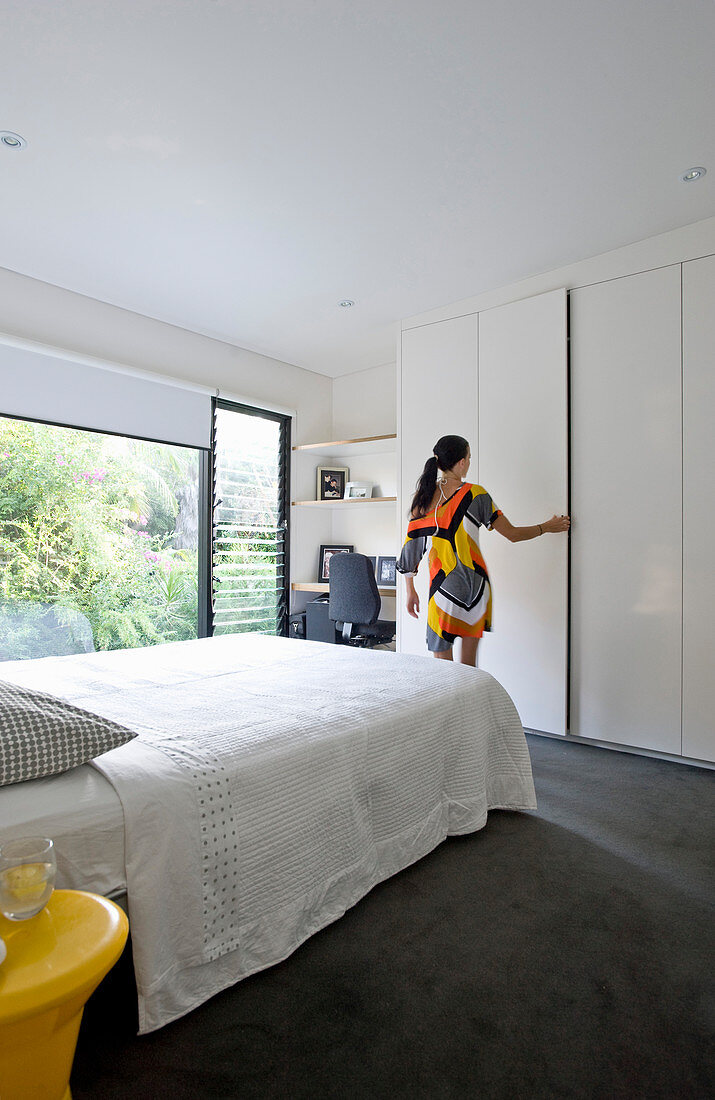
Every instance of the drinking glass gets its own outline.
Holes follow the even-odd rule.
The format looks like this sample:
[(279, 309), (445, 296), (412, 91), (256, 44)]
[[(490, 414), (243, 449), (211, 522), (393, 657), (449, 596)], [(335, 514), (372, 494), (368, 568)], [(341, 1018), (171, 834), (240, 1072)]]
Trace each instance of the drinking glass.
[(52, 895), (56, 872), (56, 859), (53, 840), (41, 837), (30, 837), (9, 840), (0, 845), (0, 910), (8, 920), (19, 921), (31, 918), (43, 909)]

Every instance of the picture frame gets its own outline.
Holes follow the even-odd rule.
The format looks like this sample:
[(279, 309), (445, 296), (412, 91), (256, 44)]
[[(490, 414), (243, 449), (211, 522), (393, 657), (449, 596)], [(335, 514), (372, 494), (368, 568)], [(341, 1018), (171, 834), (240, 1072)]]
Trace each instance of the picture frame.
[(371, 564), (374, 575), (376, 572), (376, 560), (377, 562), (376, 556), (366, 555)]
[(368, 499), (372, 496), (373, 484), (371, 483), (359, 481), (350, 481), (345, 484), (344, 495), (344, 499)]
[(317, 474), (316, 499), (320, 501), (343, 499), (346, 485), (349, 474), (349, 468), (318, 466)]
[(318, 578), (320, 582), (329, 582), (329, 568), (330, 558), (337, 553), (352, 553), (354, 549), (354, 545), (336, 544), (322, 544), (320, 547), (319, 557)]
[(396, 587), (396, 556), (379, 556), (377, 565), (376, 578), (378, 586), (387, 587)]

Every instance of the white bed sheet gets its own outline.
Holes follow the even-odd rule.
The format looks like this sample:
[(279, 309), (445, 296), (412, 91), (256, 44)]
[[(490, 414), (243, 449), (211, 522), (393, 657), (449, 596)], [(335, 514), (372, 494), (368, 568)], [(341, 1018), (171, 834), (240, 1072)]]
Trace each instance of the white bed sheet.
[(124, 810), (127, 893), (139, 1002), (140, 1031), (149, 1031), (175, 1019), (237, 980), (283, 959), (314, 932), (340, 916), (376, 884), (428, 853), (446, 836), (481, 829), (491, 808), (534, 809), (535, 799), (528, 751), (516, 708), (503, 688), (485, 672), (427, 658), (357, 650), (288, 639), (235, 635), (156, 647), (5, 664), (2, 677), (51, 693), (135, 729), (138, 738), (94, 761), (118, 792)]
[(40, 835), (52, 838), (55, 844), (58, 868), (56, 885), (60, 888), (88, 890), (110, 897), (116, 897), (126, 892), (123, 810), (119, 797), (109, 780), (90, 764), (84, 764), (60, 775), (7, 786), (0, 788), (0, 836), (4, 839), (32, 835)]

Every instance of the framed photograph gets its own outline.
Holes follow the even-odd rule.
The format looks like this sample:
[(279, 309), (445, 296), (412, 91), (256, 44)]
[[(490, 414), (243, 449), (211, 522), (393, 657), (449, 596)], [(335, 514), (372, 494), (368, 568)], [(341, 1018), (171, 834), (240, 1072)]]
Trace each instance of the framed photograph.
[(317, 487), (316, 500), (322, 500), (343, 499), (347, 480), (349, 473), (349, 468), (325, 467), (317, 467)]
[(380, 556), (378, 560), (376, 579), (379, 586), (396, 586), (396, 556)]
[(320, 545), (319, 563), (318, 580), (322, 582), (329, 582), (330, 559), (334, 554), (343, 553), (352, 553), (354, 548), (353, 545)]
[(376, 570), (376, 557), (374, 556), (364, 555), (367, 557), (371, 564), (373, 571), (374, 574)]
[(373, 487), (372, 483), (356, 481), (350, 481), (345, 484), (344, 499), (369, 499), (372, 495), (372, 491)]

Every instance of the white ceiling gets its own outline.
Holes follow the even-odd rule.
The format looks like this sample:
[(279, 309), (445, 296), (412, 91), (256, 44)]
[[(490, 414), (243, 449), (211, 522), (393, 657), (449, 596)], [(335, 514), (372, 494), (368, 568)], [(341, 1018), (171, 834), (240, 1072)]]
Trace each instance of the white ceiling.
[[(0, 183), (3, 205), (0, 266), (332, 376), (394, 360), (395, 321), (715, 214), (715, 4), (708, 0), (287, 0), (1, 0), (0, 130), (16, 131), (29, 143), (21, 152), (0, 147)], [(683, 185), (678, 175), (694, 164), (710, 169), (703, 181)], [(344, 296), (357, 302), (349, 311), (336, 306)]]

